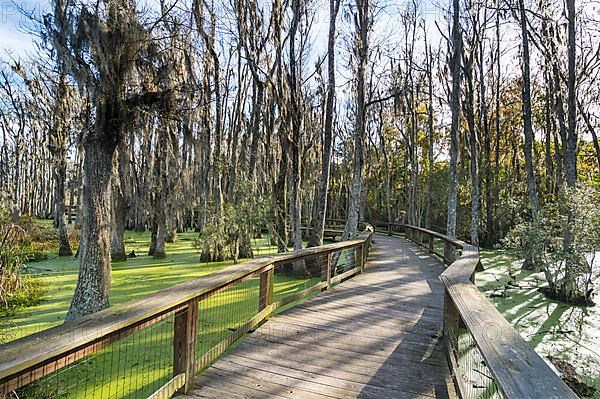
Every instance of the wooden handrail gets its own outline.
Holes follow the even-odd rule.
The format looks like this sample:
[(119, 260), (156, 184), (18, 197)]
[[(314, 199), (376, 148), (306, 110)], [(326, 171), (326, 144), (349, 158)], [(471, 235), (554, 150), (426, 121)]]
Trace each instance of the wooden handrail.
[[(318, 290), (327, 289), (333, 281), (330, 274), (331, 254), (342, 250), (353, 249), (360, 257), (352, 270), (335, 277), (336, 282), (361, 272), (371, 241), (372, 229), (368, 229), (356, 239), (277, 255), (262, 257), (229, 267), (202, 277), (172, 286), (141, 299), (116, 306), (8, 343), (0, 346), (0, 397), (88, 356), (129, 335), (174, 315), (174, 375), (172, 380), (157, 393), (156, 397), (164, 397), (163, 392), (174, 392), (182, 387), (186, 391), (190, 386), (193, 374), (218, 355), (248, 331), (270, 316), (273, 310)], [(229, 336), (224, 343), (219, 343), (219, 348), (201, 359), (195, 359), (195, 337), (197, 333), (198, 302), (237, 284), (253, 277), (260, 277), (259, 300), (256, 316)], [(276, 303), (273, 302), (273, 272), (276, 266), (319, 256), (328, 256), (330, 266), (325, 270), (328, 274), (320, 284), (288, 296)]]
[[(578, 397), (534, 350), (530, 346), (479, 290), (474, 283), (474, 275), (480, 266), (479, 249), (467, 243), (427, 229), (408, 225), (401, 225), (407, 237), (423, 247), (423, 234), (428, 238), (428, 250), (433, 253), (433, 239), (437, 238), (443, 241), (446, 248), (443, 259), (449, 267), (439, 276), (445, 287), (444, 326), (444, 339), (447, 349), (448, 359), (454, 375), (459, 392), (465, 397), (467, 388), (464, 381), (457, 377), (456, 352), (457, 330), (463, 325), (471, 335), (486, 364), (492, 375), (500, 394), (509, 399), (536, 398), (574, 398)], [(446, 255), (453, 252), (452, 248), (458, 248), (463, 252), (455, 261)]]

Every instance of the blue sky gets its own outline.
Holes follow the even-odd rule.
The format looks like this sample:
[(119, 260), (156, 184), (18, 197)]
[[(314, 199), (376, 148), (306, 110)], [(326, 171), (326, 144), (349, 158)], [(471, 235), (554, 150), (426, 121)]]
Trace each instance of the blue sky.
[[(0, 0), (0, 54), (7, 50), (15, 57), (23, 56), (34, 51), (32, 37), (23, 30), (30, 24), (27, 18), (19, 12), (19, 8), (40, 15), (49, 12), (49, 0)], [(321, 53), (325, 48), (329, 15), (327, 2), (323, 0), (317, 0), (317, 14), (312, 33), (316, 52)], [(396, 2), (388, 2), (383, 24), (378, 28), (384, 31), (388, 29), (394, 30), (390, 23), (395, 17), (399, 8), (406, 2), (398, 1)], [(440, 9), (432, 5), (431, 0), (426, 0), (421, 3), (428, 25), (432, 24), (433, 20), (440, 17)], [(434, 36), (438, 33), (433, 30)], [(0, 57), (4, 59), (4, 53)], [(324, 39), (320, 40), (322, 35)]]
[(39, 16), (41, 11), (48, 12), (49, 6), (48, 1), (44, 0), (32, 1), (34, 0), (1, 0), (0, 5), (0, 49), (7, 50), (15, 56), (23, 55), (27, 52), (33, 51), (32, 37), (22, 29), (30, 24), (26, 16), (22, 15), (18, 8), (21, 8), (29, 12), (35, 11)]

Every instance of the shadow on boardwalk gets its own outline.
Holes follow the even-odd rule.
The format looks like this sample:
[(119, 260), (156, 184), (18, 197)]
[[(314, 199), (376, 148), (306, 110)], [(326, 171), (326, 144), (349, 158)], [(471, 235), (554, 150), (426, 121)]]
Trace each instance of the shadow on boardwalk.
[(188, 397), (223, 398), (386, 398), (455, 397), (441, 343), (441, 331), (443, 308), (443, 288), (438, 276), (443, 269), (440, 263), (423, 252), (414, 245), (401, 239), (377, 236), (365, 273), (272, 318), (247, 339), (219, 360), (200, 376), (193, 391)]

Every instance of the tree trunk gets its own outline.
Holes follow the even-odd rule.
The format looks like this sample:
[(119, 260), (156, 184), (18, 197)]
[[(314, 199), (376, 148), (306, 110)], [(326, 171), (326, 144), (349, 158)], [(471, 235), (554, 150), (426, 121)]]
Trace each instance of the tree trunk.
[(488, 245), (492, 245), (492, 235), (491, 233), (493, 229), (492, 214), (492, 173), (491, 150), (491, 141), (486, 94), (485, 74), (484, 67), (485, 57), (483, 40), (480, 40), (479, 57), (479, 74), (480, 78), (479, 103), (479, 108), (480, 112), (479, 119), (480, 129), (483, 129), (484, 141), (485, 175), (485, 240)]
[[(495, 198), (498, 198), (500, 191), (500, 140), (501, 134), (500, 130), (501, 126), (500, 119), (500, 95), (501, 70), (500, 25), (500, 4), (502, 0), (496, 0), (496, 20), (495, 24), (496, 50), (496, 76), (494, 97), (495, 115), (494, 121), (495, 125), (494, 172), (494, 187), (493, 189)], [(494, 241), (497, 237), (497, 230), (498, 222), (495, 217), (488, 230), (488, 234), (493, 238), (488, 238), (489, 241)], [(493, 201), (493, 204), (489, 205), (493, 208), (493, 215), (495, 216), (496, 214), (497, 201)]]
[(68, 233), (65, 218), (65, 192), (66, 170), (66, 163), (63, 156), (63, 161), (55, 165), (55, 199), (55, 222), (58, 228), (59, 244), (59, 256), (72, 256), (73, 254), (68, 238)]
[(469, 54), (469, 58), (465, 63), (465, 78), (467, 85), (466, 93), (467, 97), (465, 104), (466, 112), (466, 117), (469, 130), (470, 164), (471, 190), (471, 223), (470, 230), (471, 244), (475, 246), (479, 245), (478, 231), (479, 209), (479, 179), (478, 156), (477, 136), (475, 123), (474, 104), (473, 64), (473, 54)]
[(156, 246), (154, 250), (153, 257), (155, 259), (162, 259), (166, 258), (166, 253), (165, 246), (167, 230), (166, 218), (164, 216), (164, 211), (159, 212), (160, 216), (158, 216), (157, 224), (156, 241)]
[[(523, 0), (519, 0), (519, 6), (522, 41), (522, 55), (523, 59), (522, 64), (522, 108), (524, 128), (524, 145), (523, 149), (525, 158), (526, 178), (530, 209), (532, 220), (533, 232), (534, 236), (538, 230), (538, 207), (537, 190), (534, 172), (533, 161), (533, 145), (534, 137), (532, 125), (532, 120), (530, 70), (530, 64), (529, 43), (526, 13)], [(536, 238), (532, 238), (523, 267), (527, 269), (533, 269), (535, 266), (535, 250), (532, 245)]]
[(171, 137), (172, 121), (165, 121), (162, 125), (163, 128), (161, 134), (159, 134), (156, 151), (157, 155), (154, 166), (154, 177), (156, 181), (156, 187), (154, 195), (154, 222), (156, 225), (156, 245), (153, 252), (153, 258), (158, 259), (166, 258), (166, 253), (165, 244), (168, 232), (167, 213), (167, 208), (171, 198), (169, 185), (171, 176), (169, 176), (170, 170), (169, 166), (173, 155), (169, 148), (172, 144)]
[(62, 72), (59, 77), (56, 93), (55, 114), (52, 121), (52, 128), (49, 134), (49, 150), (53, 157), (54, 161), (53, 175), (54, 179), (54, 223), (58, 230), (59, 244), (59, 256), (72, 256), (72, 252), (68, 238), (68, 233), (65, 221), (65, 214), (67, 167), (67, 145), (68, 133), (69, 113), (67, 76)]
[(567, 101), (568, 111), (568, 133), (566, 167), (565, 173), (567, 186), (571, 188), (575, 188), (577, 181), (577, 146), (578, 142), (577, 125), (576, 92), (576, 51), (575, 28), (575, 0), (566, 0), (568, 23), (568, 73), (567, 83), (568, 95)]
[(380, 104), (379, 121), (379, 125), (378, 130), (380, 139), (381, 149), (383, 155), (384, 161), (384, 166), (385, 178), (384, 182), (385, 188), (386, 210), (386, 216), (388, 223), (392, 222), (391, 190), (391, 173), (390, 169), (388, 152), (386, 147), (386, 143), (384, 127), (383, 104)]
[[(552, 112), (553, 94), (551, 87), (552, 87), (552, 80), (549, 72), (546, 67), (544, 73), (546, 84), (546, 99), (544, 105), (544, 115), (545, 119), (544, 134), (544, 160), (546, 175), (546, 195), (551, 194), (555, 192), (554, 187), (554, 170), (552, 158), (552, 149), (551, 151), (553, 132), (556, 128), (556, 127)], [(549, 62), (546, 63), (549, 69)]]
[(427, 126), (428, 142), (428, 164), (427, 187), (427, 200), (425, 218), (425, 229), (431, 229), (432, 220), (433, 184), (434, 160), (434, 126), (433, 103), (434, 100), (433, 95), (433, 62), (431, 46), (428, 49), (426, 46), (427, 56), (428, 93), (428, 122)]
[(69, 198), (68, 213), (67, 222), (70, 226), (73, 222), (73, 210), (75, 207), (75, 190), (78, 185), (79, 177), (79, 165), (80, 161), (79, 160), (80, 155), (78, 152), (74, 166), (75, 165), (78, 169), (71, 173), (71, 178), (69, 188)]
[[(110, 240), (112, 215), (111, 210), (112, 204), (111, 200), (112, 194), (111, 184), (112, 172), (112, 160), (115, 148), (115, 144), (111, 137), (103, 134), (88, 138), (84, 141), (84, 176), (82, 209), (83, 225), (79, 253), (80, 267), (77, 285), (66, 319), (71, 320), (96, 312), (109, 307), (109, 296), (111, 284)], [(108, 105), (103, 105), (105, 115), (98, 115), (97, 129), (110, 132), (117, 130), (119, 126), (114, 126), (114, 121)], [(116, 108), (116, 104), (111, 105)]]
[[(280, 161), (278, 178), (274, 188), (275, 202), (275, 232), (278, 236), (277, 244), (279, 253), (283, 253), (287, 252), (288, 237), (287, 220), (287, 190), (286, 188), (288, 163), (287, 146), (282, 145), (282, 152)], [(282, 138), (282, 144), (288, 139)]]
[(113, 218), (111, 238), (111, 260), (115, 262), (127, 261), (127, 256), (124, 243), (124, 235), (130, 208), (131, 198), (129, 183), (129, 147), (123, 142), (118, 148), (114, 166), (112, 182)]
[(556, 147), (558, 143), (556, 139), (555, 144), (555, 150), (557, 158), (556, 166), (557, 170), (556, 177), (556, 182), (557, 186), (562, 187), (564, 180), (564, 173), (567, 154), (567, 144), (568, 136), (566, 120), (564, 112), (563, 88), (561, 84), (560, 72), (558, 64), (556, 44), (552, 36), (550, 39), (550, 47), (552, 63), (552, 73), (554, 84), (555, 108), (559, 126), (559, 130), (561, 145)]
[(71, 256), (73, 255), (68, 238), (68, 233), (65, 221), (65, 193), (66, 171), (67, 167), (66, 162), (66, 148), (64, 148), (64, 140), (61, 148), (57, 148), (55, 151), (55, 162), (53, 174), (54, 174), (54, 186), (55, 190), (54, 197), (54, 223), (58, 230), (59, 244), (59, 256)]
[(155, 252), (156, 252), (157, 242), (157, 234), (158, 228), (156, 223), (154, 219), (152, 222), (151, 233), (151, 237), (149, 249), (148, 254), (148, 256), (154, 256)]
[[(573, 191), (577, 185), (577, 153), (578, 135), (577, 131), (576, 78), (576, 63), (575, 0), (566, 0), (568, 27), (568, 41), (567, 45), (568, 55), (568, 76), (567, 81), (568, 95), (567, 99), (568, 113), (568, 135), (565, 167), (565, 174), (567, 187)], [(564, 234), (563, 246), (568, 258), (565, 261), (565, 275), (561, 287), (567, 302), (574, 302), (577, 298), (579, 289), (577, 283), (578, 264), (570, 255), (576, 255), (573, 247), (574, 241), (574, 226), (575, 222), (572, 208), (567, 209), (567, 225)]]
[(125, 222), (127, 211), (122, 199), (122, 195), (120, 194), (120, 190), (117, 186), (113, 188), (112, 197), (113, 195), (112, 218), (111, 245), (111, 261), (116, 262), (122, 262), (127, 260), (124, 242)]
[(335, 95), (335, 38), (337, 13), (339, 9), (340, 0), (330, 0), (330, 15), (328, 39), (328, 82), (326, 102), (324, 131), (323, 135), (322, 158), (321, 178), (316, 206), (317, 206), (316, 215), (314, 219), (313, 227), (309, 246), (319, 246), (323, 244), (323, 238), (327, 208), (331, 158), (332, 152), (334, 107)]
[(354, 160), (352, 184), (350, 196), (350, 201), (347, 220), (344, 233), (344, 239), (355, 238), (358, 228), (360, 206), (362, 191), (362, 178), (364, 159), (364, 147), (366, 116), (365, 89), (365, 77), (368, 59), (368, 43), (369, 15), (370, 9), (369, 4), (369, 0), (357, 0), (356, 2), (358, 15), (356, 28), (358, 32), (359, 39), (356, 44), (357, 46), (356, 52), (358, 56), (358, 67), (356, 76), (357, 86), (357, 94), (356, 115), (354, 137)]
[(447, 228), (446, 234), (452, 238), (456, 237), (457, 205), (457, 196), (458, 192), (457, 181), (458, 143), (460, 112), (461, 57), (462, 49), (462, 42), (460, 22), (460, 4), (459, 0), (453, 0), (452, 50), (453, 49), (450, 66), (452, 77), (451, 110), (452, 115), (451, 119), (450, 142), (450, 166), (449, 183), (447, 205)]
[(264, 85), (261, 81), (257, 80), (255, 82), (255, 99), (252, 111), (252, 129), (251, 127), (252, 138), (250, 151), (247, 153), (247, 157), (249, 178), (253, 188), (256, 188), (256, 163), (258, 156), (258, 152), (260, 140), (260, 127), (262, 119), (262, 112), (264, 93)]
[[(224, 236), (224, 209), (223, 186), (224, 159), (222, 147), (223, 141), (223, 130), (222, 125), (223, 115), (223, 106), (221, 96), (221, 80), (220, 75), (221, 69), (219, 56), (215, 49), (215, 29), (216, 23), (214, 10), (210, 10), (211, 25), (212, 29), (208, 33), (204, 28), (203, 5), (198, 1), (194, 1), (194, 8), (196, 25), (204, 41), (212, 63), (215, 103), (214, 133), (215, 137), (215, 144), (213, 158), (212, 178), (215, 207), (215, 222), (217, 226), (219, 238)], [(212, 250), (212, 258), (215, 260), (224, 260), (223, 243), (218, 243)], [(257, 124), (255, 130), (253, 129), (254, 136), (258, 137), (259, 118), (256, 118)], [(251, 162), (251, 179), (253, 179), (253, 174), (254, 164)], [(251, 155), (254, 160), (257, 154), (254, 152)], [(207, 77), (207, 81), (211, 78)], [(260, 106), (258, 110), (260, 113)]]
[[(300, 0), (292, 0), (292, 7), (293, 16), (290, 30), (289, 55), (290, 59), (289, 72), (290, 98), (291, 103), (290, 124), (293, 139), (291, 144), (292, 154), (292, 201), (291, 206), (294, 248), (295, 252), (303, 248), (301, 228), (301, 166), (300, 157), (302, 146), (301, 127), (301, 104), (300, 69), (297, 63), (295, 45), (296, 35), (299, 25), (301, 13), (300, 4)], [(304, 261), (298, 261), (293, 263), (293, 270), (295, 275), (305, 276), (308, 272)]]

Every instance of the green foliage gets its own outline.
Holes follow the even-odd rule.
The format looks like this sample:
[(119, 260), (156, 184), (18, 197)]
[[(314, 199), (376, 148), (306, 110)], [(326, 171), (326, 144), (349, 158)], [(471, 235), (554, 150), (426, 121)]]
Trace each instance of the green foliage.
[(2, 299), (3, 304), (0, 308), (0, 318), (14, 315), (19, 309), (27, 308), (39, 304), (45, 299), (47, 292), (47, 285), (40, 280), (30, 275), (20, 275), (19, 289), (15, 291), (10, 295)]
[(0, 317), (11, 314), (18, 308), (30, 306), (37, 303), (42, 300), (45, 294), (45, 287), (40, 281), (30, 276), (22, 275), (22, 270), (25, 263), (30, 257), (30, 251), (31, 242), (26, 230), (18, 224), (11, 222), (6, 208), (0, 208)]
[(48, 258), (48, 252), (58, 252), (58, 236), (57, 231), (49, 220), (43, 220), (27, 216), (22, 216), (13, 224), (17, 225), (23, 234), (19, 234), (15, 244), (19, 249), (25, 259), (25, 263), (40, 261)]
[[(598, 277), (599, 271), (593, 268), (596, 253), (600, 248), (598, 237), (600, 225), (599, 193), (590, 185), (572, 189), (564, 188), (555, 202), (548, 202), (541, 207), (538, 214), (538, 224), (537, 229), (531, 220), (520, 220), (509, 232), (503, 241), (504, 246), (523, 252), (535, 269), (544, 273), (551, 296), (573, 303), (590, 303), (594, 283)], [(572, 234), (572, 245), (565, 245), (566, 234)]]
[(540, 209), (538, 213), (538, 221), (539, 227), (535, 228), (531, 219), (524, 220), (524, 217), (519, 217), (518, 221), (501, 242), (507, 247), (522, 252), (528, 260), (530, 258), (533, 263), (533, 269), (541, 270), (556, 262), (562, 247), (562, 234), (560, 222), (560, 216), (556, 203), (550, 203)]
[(201, 259), (205, 261), (222, 261), (227, 259), (237, 261), (240, 257), (240, 248), (244, 252), (241, 257), (246, 257), (247, 251), (244, 247), (250, 245), (250, 241), (256, 231), (260, 231), (267, 221), (269, 198), (262, 198), (252, 195), (249, 187), (242, 185), (240, 199), (235, 205), (229, 203), (224, 206), (222, 219), (215, 213), (211, 214), (208, 220), (196, 242), (196, 247), (202, 251)]

